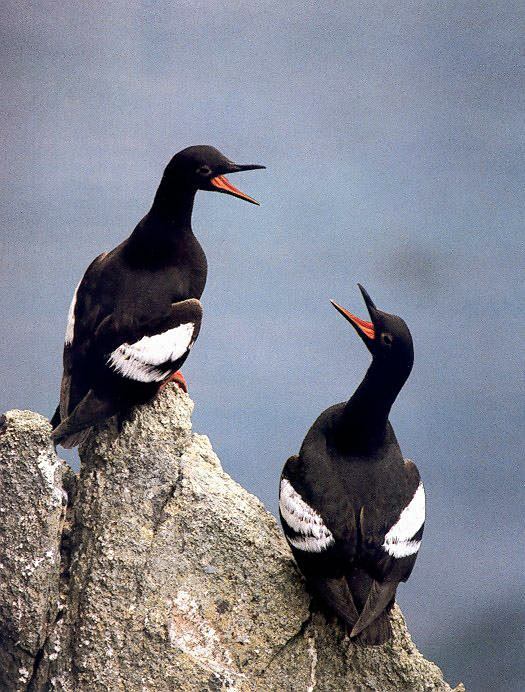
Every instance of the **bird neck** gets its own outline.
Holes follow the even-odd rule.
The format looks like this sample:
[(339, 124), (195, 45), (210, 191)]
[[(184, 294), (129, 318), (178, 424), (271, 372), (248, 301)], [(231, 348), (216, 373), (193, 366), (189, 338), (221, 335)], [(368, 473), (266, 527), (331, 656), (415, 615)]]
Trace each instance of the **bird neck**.
[(175, 181), (171, 177), (169, 182), (163, 177), (154, 199), (151, 209), (135, 228), (127, 242), (127, 252), (131, 261), (143, 264), (169, 263), (172, 259), (180, 254), (181, 243), (185, 244), (192, 235), (191, 220), (195, 195), (198, 187), (188, 184), (186, 180)]
[(195, 196), (198, 188), (184, 179), (177, 180), (170, 176), (169, 180), (163, 177), (155, 196), (152, 207), (148, 215), (148, 219), (153, 225), (157, 225), (171, 235), (175, 232), (191, 231), (191, 220)]
[(394, 364), (374, 359), (361, 383), (344, 408), (340, 425), (340, 433), (354, 445), (367, 447), (382, 443), (385, 438), (389, 414), (393, 404), (410, 373), (410, 369), (393, 367)]

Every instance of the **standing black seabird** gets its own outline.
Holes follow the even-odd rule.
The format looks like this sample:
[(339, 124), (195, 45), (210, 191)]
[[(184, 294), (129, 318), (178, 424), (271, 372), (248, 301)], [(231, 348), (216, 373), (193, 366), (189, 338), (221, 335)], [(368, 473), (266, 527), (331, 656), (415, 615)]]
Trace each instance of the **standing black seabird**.
[(264, 168), (264, 166), (235, 164), (212, 146), (192, 146), (176, 154), (166, 167), (151, 209), (126, 240), (110, 252), (102, 254), (91, 263), (75, 291), (70, 308), (64, 348), (64, 368), (59, 405), (52, 420), (54, 441), (67, 448), (79, 444), (92, 426), (115, 414), (125, 413), (133, 406), (151, 398), (163, 384), (173, 378), (185, 389), (185, 381), (178, 371), (187, 357), (199, 333), (202, 311), (199, 299), (204, 289), (207, 273), (206, 257), (191, 228), (191, 215), (197, 190), (217, 191), (238, 197), (254, 204), (259, 203), (232, 185), (225, 174)]
[(401, 318), (378, 310), (365, 290), (359, 285), (372, 322), (360, 319), (332, 301), (334, 306), (354, 327), (372, 355), (372, 362), (362, 382), (350, 400), (330, 407), (319, 416), (306, 435), (298, 456), (293, 456), (286, 462), (280, 481), (279, 506), (283, 529), (294, 556), (313, 594), (346, 625), (351, 636), (366, 644), (381, 644), (392, 637), (388, 614), (394, 602), (398, 583), (407, 580), (414, 566), (422, 538), (425, 518), (425, 493), (417, 468), (412, 461), (404, 459), (388, 417), (391, 407), (409, 375), (413, 364), (413, 348), (410, 330)]

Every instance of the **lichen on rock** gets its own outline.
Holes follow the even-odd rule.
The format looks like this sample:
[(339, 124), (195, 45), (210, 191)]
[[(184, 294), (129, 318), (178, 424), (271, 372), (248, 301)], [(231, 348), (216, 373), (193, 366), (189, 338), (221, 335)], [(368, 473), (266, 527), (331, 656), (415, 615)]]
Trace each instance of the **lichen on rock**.
[[(59, 592), (63, 608), (58, 618), (50, 605), (47, 620), (53, 624), (36, 637), (37, 659), (29, 660), (33, 689), (137, 691), (192, 690), (286, 691), (375, 690), (450, 690), (437, 666), (423, 658), (412, 643), (399, 609), (393, 611), (394, 640), (384, 646), (369, 648), (351, 643), (338, 624), (310, 610), (310, 601), (276, 521), (258, 500), (224, 473), (207, 437), (191, 432), (192, 399), (173, 386), (167, 386), (150, 405), (136, 408), (120, 432), (111, 421), (93, 433), (81, 450), (82, 466), (66, 524), (70, 527), (62, 544), (62, 578), (55, 572), (49, 574), (46, 594)], [(30, 443), (35, 478), (40, 450), (52, 451), (46, 438), (47, 432)], [(0, 436), (0, 465), (14, 465), (14, 457), (4, 454)], [(46, 473), (41, 474), (41, 484), (47, 483), (49, 502), (54, 495)], [(23, 479), (10, 490), (16, 494), (26, 493)], [(16, 615), (1, 609), (3, 621)], [(64, 513), (55, 520), (58, 532)]]

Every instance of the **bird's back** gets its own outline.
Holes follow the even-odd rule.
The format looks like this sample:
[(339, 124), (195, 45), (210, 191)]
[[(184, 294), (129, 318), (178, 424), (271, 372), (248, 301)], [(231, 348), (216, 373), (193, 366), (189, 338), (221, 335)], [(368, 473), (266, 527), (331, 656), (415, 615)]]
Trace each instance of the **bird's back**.
[(352, 567), (356, 562), (380, 559), (383, 553), (382, 546), (389, 528), (396, 522), (403, 508), (407, 506), (417, 489), (419, 482), (419, 474), (414, 464), (404, 459), (391, 425), (387, 422), (384, 436), (380, 444), (368, 450), (353, 448), (351, 443), (342, 447), (338, 423), (346, 404), (342, 403), (331, 407), (322, 413), (311, 427), (304, 441), (299, 454), (287, 463), (284, 472), (293, 486), (309, 506), (315, 507), (336, 539), (337, 552), (350, 561), (348, 566)]
[[(206, 258), (196, 238), (190, 232), (185, 239), (162, 252), (155, 251), (151, 263), (145, 250), (141, 256), (129, 238), (108, 253), (101, 254), (90, 264), (78, 286), (71, 305), (66, 342), (64, 348), (64, 368), (61, 392), (60, 415), (63, 420), (97, 382), (108, 378), (107, 361), (108, 353), (126, 339), (126, 332), (132, 332), (138, 326), (168, 312), (172, 304), (191, 298), (199, 298), (204, 289), (207, 271)], [(101, 331), (111, 319), (112, 328), (106, 340), (98, 338)], [(116, 340), (112, 341), (112, 334), (116, 334)]]

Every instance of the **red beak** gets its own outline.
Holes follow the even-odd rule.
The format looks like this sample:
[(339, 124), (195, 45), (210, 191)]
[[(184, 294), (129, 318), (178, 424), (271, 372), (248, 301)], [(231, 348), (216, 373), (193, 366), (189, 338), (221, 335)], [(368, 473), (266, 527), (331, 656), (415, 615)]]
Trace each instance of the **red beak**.
[(336, 309), (347, 319), (349, 320), (358, 331), (369, 339), (373, 340), (375, 337), (375, 332), (373, 323), (364, 320), (356, 316), (341, 306), (336, 303), (335, 301), (331, 300), (331, 302)]
[(247, 201), (256, 205), (260, 205), (257, 201), (244, 193), (237, 188), (223, 175), (219, 175), (211, 179), (210, 182), (215, 188), (221, 191)]

